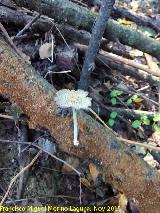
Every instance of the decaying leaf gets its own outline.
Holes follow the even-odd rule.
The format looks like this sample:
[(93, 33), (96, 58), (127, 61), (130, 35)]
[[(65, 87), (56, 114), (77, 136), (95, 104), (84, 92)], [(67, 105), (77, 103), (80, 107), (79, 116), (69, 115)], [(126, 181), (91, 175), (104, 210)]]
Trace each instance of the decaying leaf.
[(51, 57), (52, 55), (52, 44), (50, 43), (46, 43), (42, 45), (39, 50), (39, 55), (41, 59), (45, 59)]
[(95, 164), (91, 163), (89, 165), (89, 169), (91, 176), (94, 182), (95, 180), (96, 182), (96, 178), (98, 177), (99, 172), (96, 167)]
[(88, 188), (92, 187), (91, 186), (90, 182), (85, 178), (82, 178), (80, 179), (82, 184)]

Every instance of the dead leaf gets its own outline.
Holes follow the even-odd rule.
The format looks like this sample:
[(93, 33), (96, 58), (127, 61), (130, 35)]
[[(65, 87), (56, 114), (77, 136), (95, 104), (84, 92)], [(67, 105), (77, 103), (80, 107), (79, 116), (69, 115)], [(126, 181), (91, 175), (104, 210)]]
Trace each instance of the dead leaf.
[(52, 44), (50, 43), (46, 43), (42, 45), (39, 49), (39, 54), (41, 59), (45, 59), (51, 57), (52, 55)]
[(134, 23), (133, 22), (128, 20), (125, 18), (121, 19), (120, 17), (118, 20), (118, 22), (124, 25), (130, 26)]
[(143, 101), (143, 99), (141, 98), (138, 98), (134, 99), (135, 104), (136, 103), (139, 103)]
[(90, 182), (85, 178), (80, 178), (81, 183), (88, 188), (92, 187), (91, 186)]
[(95, 180), (96, 182), (96, 180), (98, 176), (99, 172), (96, 167), (95, 164), (91, 163), (89, 165), (89, 169), (91, 176), (94, 182)]

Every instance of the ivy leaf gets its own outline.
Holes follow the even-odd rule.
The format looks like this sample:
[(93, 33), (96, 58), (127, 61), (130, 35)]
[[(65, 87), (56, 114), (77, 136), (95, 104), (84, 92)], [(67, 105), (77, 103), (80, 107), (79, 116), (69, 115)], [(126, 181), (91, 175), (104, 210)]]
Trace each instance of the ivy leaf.
[(154, 116), (153, 121), (157, 122), (160, 121), (160, 113), (155, 113)]
[(109, 126), (111, 126), (111, 128), (114, 124), (115, 122), (116, 121), (110, 118), (108, 121)]
[(114, 111), (110, 114), (110, 118), (115, 119), (117, 116), (117, 112)]
[(111, 101), (112, 105), (116, 105), (117, 103), (117, 99), (116, 98), (112, 98)]
[(141, 122), (138, 120), (134, 120), (136, 121), (133, 121), (131, 126), (136, 129), (140, 127), (141, 126)]
[(133, 102), (131, 98), (130, 97), (127, 101), (128, 104), (132, 104), (132, 102)]
[(122, 93), (123, 95), (123, 91), (117, 90), (112, 90), (110, 94), (111, 97), (113, 98), (121, 95)]

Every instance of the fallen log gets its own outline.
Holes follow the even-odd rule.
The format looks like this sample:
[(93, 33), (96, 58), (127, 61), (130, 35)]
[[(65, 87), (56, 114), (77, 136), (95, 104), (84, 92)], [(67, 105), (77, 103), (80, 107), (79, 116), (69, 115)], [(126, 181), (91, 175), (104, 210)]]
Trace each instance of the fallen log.
[[(96, 15), (92, 13), (87, 9), (67, 0), (37, 0), (33, 1), (29, 0), (14, 0), (14, 2), (15, 2), (20, 6), (26, 7), (32, 10), (40, 11), (44, 14), (54, 19), (58, 22), (64, 22), (76, 27), (82, 29), (89, 31), (91, 31), (94, 22), (96, 17)], [(111, 19), (109, 19), (106, 25), (106, 29), (104, 35), (104, 37), (108, 38), (109, 40), (118, 41), (122, 43), (152, 55), (159, 59), (160, 59), (160, 42), (153, 39), (145, 35), (138, 31), (136, 31), (126, 27)]]
[(111, 184), (116, 188), (124, 192), (127, 198), (136, 200), (142, 213), (154, 212), (152, 213), (159, 213), (160, 191), (160, 174), (143, 161), (139, 156), (134, 153), (125, 145), (118, 140), (111, 132), (96, 121), (86, 113), (81, 110), (78, 114), (78, 121), (80, 130), (79, 137), (80, 146), (77, 147), (73, 146), (73, 139), (72, 118), (64, 117), (59, 117), (56, 113), (57, 107), (54, 101), (56, 91), (52, 85), (51, 85), (37, 73), (31, 65), (23, 61), (1, 38), (0, 43), (0, 93), (6, 96), (12, 101), (16, 102), (17, 104), (29, 118), (28, 123), (30, 128), (40, 128), (42, 127), (48, 129), (58, 144), (60, 149), (71, 154), (84, 158), (92, 158), (100, 160), (104, 166), (103, 173), (107, 182)]

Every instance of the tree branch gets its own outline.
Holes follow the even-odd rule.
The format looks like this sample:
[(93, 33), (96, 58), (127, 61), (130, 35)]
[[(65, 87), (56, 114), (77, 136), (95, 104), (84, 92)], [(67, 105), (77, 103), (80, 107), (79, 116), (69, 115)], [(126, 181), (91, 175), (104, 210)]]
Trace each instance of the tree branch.
[(114, 0), (103, 0), (102, 2), (99, 16), (98, 16), (95, 24), (93, 27), (91, 37), (89, 44), (89, 46), (86, 52), (85, 58), (82, 70), (79, 84), (79, 88), (85, 90), (87, 90), (89, 86), (90, 80), (90, 76), (95, 66), (95, 60), (97, 52), (99, 49), (99, 48), (103, 34), (105, 30), (106, 24), (109, 18), (114, 4)]

